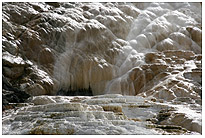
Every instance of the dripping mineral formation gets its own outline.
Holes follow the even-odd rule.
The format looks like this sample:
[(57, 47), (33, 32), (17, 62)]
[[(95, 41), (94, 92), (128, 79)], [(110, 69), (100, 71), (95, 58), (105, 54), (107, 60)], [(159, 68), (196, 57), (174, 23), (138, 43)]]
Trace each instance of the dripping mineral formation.
[(202, 134), (202, 50), (202, 10), (201, 3), (79, 3), (42, 3), (11, 3), (3, 2), (2, 7), (2, 87), (3, 106), (2, 134), (185, 134), (189, 135), (196, 134)]

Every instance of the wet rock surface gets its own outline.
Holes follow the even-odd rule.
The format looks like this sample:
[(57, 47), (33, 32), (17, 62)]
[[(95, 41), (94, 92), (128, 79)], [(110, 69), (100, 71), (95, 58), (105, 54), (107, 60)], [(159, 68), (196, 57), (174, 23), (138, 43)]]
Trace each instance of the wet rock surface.
[[(180, 112), (180, 108), (176, 108), (170, 103), (168, 104), (153, 102), (149, 99), (138, 96), (124, 96), (117, 94), (109, 94), (107, 95), (103, 95), (90, 97), (86, 96), (76, 96), (72, 97), (60, 96), (36, 96), (28, 99), (29, 105), (22, 107), (9, 116), (5, 115), (3, 121), (3, 134), (78, 134), (133, 134), (142, 135), (165, 134), (201, 134), (201, 124), (195, 120), (196, 118), (188, 116), (184, 113)], [(189, 112), (195, 112), (195, 115), (199, 115), (197, 119), (201, 119), (201, 115), (199, 111), (200, 107), (195, 104), (197, 107), (190, 109)], [(15, 111), (7, 110), (7, 114)], [(183, 106), (188, 109), (188, 104)]]
[(202, 134), (202, 128), (201, 118), (202, 98), (202, 8), (200, 3), (126, 3), (122, 2), (106, 3), (89, 3), (73, 2), (69, 3), (59, 2), (21, 2), (17, 3), (2, 2), (2, 72), (3, 130), (3, 134)]

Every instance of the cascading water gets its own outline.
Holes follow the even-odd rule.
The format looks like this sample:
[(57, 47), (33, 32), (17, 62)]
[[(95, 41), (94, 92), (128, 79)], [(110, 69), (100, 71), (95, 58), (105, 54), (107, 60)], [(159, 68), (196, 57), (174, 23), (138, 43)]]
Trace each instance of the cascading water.
[[(4, 81), (7, 87), (16, 87), (8, 89), (3, 88), (4, 108), (2, 123), (2, 134), (202, 134), (202, 116), (201, 112), (202, 104), (202, 14), (201, 3), (77, 3), (40, 3), (3, 3), (3, 11), (2, 56)], [(18, 103), (11, 104), (6, 101), (12, 95), (12, 91), (26, 92), (32, 96), (22, 104)]]
[[(97, 22), (93, 25), (95, 21), (91, 19), (90, 23), (80, 24), (81, 29), (74, 30), (74, 39), (72, 43), (66, 43), (66, 51), (61, 54), (58, 59), (55, 66), (54, 77), (58, 80), (59, 84), (58, 89), (70, 90), (87, 89), (91, 87), (95, 95), (107, 93), (136, 94), (133, 90), (133, 86), (130, 86), (123, 90), (121, 90), (121, 84), (127, 76), (128, 72), (132, 69), (144, 63), (144, 53), (171, 50), (190, 50), (196, 53), (201, 53), (201, 47), (195, 41), (190, 38), (190, 34), (187, 30), (187, 27), (196, 26), (199, 24), (196, 20), (201, 19), (194, 16), (193, 12), (201, 12), (195, 8), (196, 4), (182, 3), (173, 4), (167, 3), (152, 3), (144, 5), (145, 9), (141, 10), (138, 9), (139, 14), (130, 26), (124, 29), (130, 30), (127, 36), (126, 41), (115, 37), (118, 35), (110, 31), (109, 27), (105, 28), (109, 25), (109, 20), (103, 24)], [(111, 12), (116, 12), (117, 17), (121, 13), (115, 9), (111, 10)], [(105, 7), (102, 5), (97, 5), (97, 7)], [(188, 6), (191, 10), (185, 10)], [(109, 11), (108, 13), (107, 13), (110, 18)], [(130, 90), (134, 92), (129, 92)]]
[[(182, 3), (173, 4), (167, 3), (151, 3), (148, 8), (141, 10), (138, 16), (134, 21), (132, 25), (129, 33), (126, 39), (128, 41), (128, 45), (123, 47), (122, 53), (117, 59), (121, 60), (123, 57), (127, 57), (121, 61), (121, 65), (115, 64), (121, 67), (119, 69), (120, 74), (118, 78), (110, 82), (112, 84), (108, 84), (107, 93), (118, 93), (122, 94), (135, 95), (136, 92), (130, 92), (130, 87), (126, 87), (128, 88), (123, 90), (122, 91), (121, 86), (122, 83), (127, 83), (124, 85), (129, 85), (129, 82), (124, 82), (129, 76), (125, 74), (133, 68), (137, 67), (141, 64), (144, 64), (144, 54), (151, 52), (171, 50), (188, 50), (193, 51), (198, 54), (201, 53), (201, 46), (197, 44), (189, 37), (190, 34), (186, 30), (186, 26), (197, 26), (198, 24), (193, 17), (187, 16), (183, 13), (178, 11), (184, 10), (184, 7), (192, 6), (196, 6)], [(191, 9), (196, 12), (202, 13), (195, 8)], [(131, 91), (133, 90), (133, 84), (131, 84)], [(141, 78), (142, 81), (146, 79)]]

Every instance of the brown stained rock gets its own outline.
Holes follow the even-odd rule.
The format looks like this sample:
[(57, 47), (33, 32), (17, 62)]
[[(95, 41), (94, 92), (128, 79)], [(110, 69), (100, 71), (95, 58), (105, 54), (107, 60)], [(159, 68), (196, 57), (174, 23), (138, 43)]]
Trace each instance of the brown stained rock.
[(177, 59), (175, 60), (175, 64), (184, 64), (186, 60), (182, 58), (183, 59)]
[(26, 92), (31, 95), (34, 96), (45, 95), (49, 93), (41, 86), (42, 85), (35, 83), (37, 84), (30, 85), (27, 89), (26, 87)]
[[(191, 92), (188, 91), (188, 90), (181, 87), (179, 87), (175, 85), (176, 86), (172, 87), (172, 90), (177, 97), (190, 97), (192, 95)], [(193, 96), (194, 96), (194, 95), (193, 94)]]
[(86, 99), (87, 98), (81, 97), (83, 98), (75, 97), (71, 99), (70, 102), (80, 102)]
[(163, 110), (159, 112), (159, 115), (158, 113), (156, 120), (157, 118), (157, 123), (160, 124), (164, 125), (163, 124), (162, 122), (161, 124), (161, 122), (169, 118), (171, 114), (171, 113), (167, 111), (163, 111)]
[(167, 64), (171, 64), (172, 63), (172, 59), (170, 58), (163, 58), (163, 59)]
[(46, 4), (50, 5), (56, 8), (60, 7), (60, 3), (58, 2), (46, 2)]
[(53, 54), (49, 48), (45, 48), (41, 50), (38, 57), (38, 60), (41, 65), (50, 64), (54, 64), (54, 58)]
[(120, 106), (108, 105), (104, 105), (102, 106), (104, 111), (108, 111), (117, 112), (122, 112), (122, 107)]
[(182, 122), (184, 122), (182, 121), (186, 118), (185, 114), (179, 113), (172, 116), (175, 116), (172, 118), (172, 122), (177, 125), (178, 125)]
[[(188, 68), (189, 67), (183, 67), (186, 61), (187, 60), (191, 60), (195, 58), (193, 52), (187, 51), (182, 51), (177, 50), (173, 51), (165, 51), (162, 53), (147, 53), (145, 56), (145, 61), (149, 64), (144, 64), (136, 68), (132, 69), (132, 70), (129, 74), (130, 83), (133, 81), (134, 86), (136, 95), (137, 94), (142, 93), (149, 90), (150, 89), (158, 90), (154, 88), (156, 85), (163, 81), (167, 81), (165, 80), (169, 78), (169, 75), (176, 74), (178, 74)], [(175, 98), (174, 93), (168, 91), (166, 92), (165, 88), (161, 88), (157, 94), (157, 95), (163, 99), (167, 99), (165, 95), (167, 95), (169, 100)], [(175, 85), (179, 83), (179, 81), (175, 79), (174, 80), (170, 80), (164, 85), (168, 88), (172, 88)], [(199, 69), (192, 69), (192, 73), (193, 75), (195, 71), (196, 73), (194, 74), (200, 74), (201, 70)], [(183, 74), (187, 77), (186, 78), (191, 77), (190, 73), (186, 72)], [(164, 60), (166, 64), (158, 62), (158, 60)], [(200, 80), (198, 79), (192, 75), (192, 77), (195, 81)], [(184, 95), (185, 93), (183, 92), (179, 94), (176, 95), (179, 96), (180, 94)], [(184, 89), (187, 89), (189, 93), (190, 91), (188, 87)], [(183, 78), (179, 79), (184, 81), (184, 79)], [(125, 91), (124, 88), (123, 91)], [(166, 60), (169, 59), (168, 61)]]
[[(174, 51), (165, 51), (161, 53), (163, 58), (162, 58), (167, 64), (165, 65), (161, 63), (157, 63), (158, 58), (156, 58), (157, 53), (149, 53), (145, 55), (145, 61), (150, 64), (146, 64), (141, 66), (140, 65), (141, 73), (146, 75), (145, 76), (146, 82), (144, 82), (144, 78), (140, 77), (138, 79), (141, 79), (144, 84), (143, 89), (139, 90), (138, 89), (138, 93), (142, 93), (144, 92), (149, 95), (154, 95), (163, 99), (167, 99), (166, 97), (167, 95), (169, 100), (170, 100), (177, 96), (177, 97), (184, 96), (193, 95), (190, 97), (195, 97), (196, 99), (196, 94), (195, 94), (191, 91), (195, 90), (195, 87), (191, 88), (184, 84), (185, 79), (179, 75), (176, 79), (170, 79), (170, 80), (166, 82), (165, 87), (160, 87), (160, 89), (158, 89), (160, 85), (158, 86), (159, 83), (167, 80), (169, 75), (176, 74), (176, 75), (188, 68), (190, 68), (188, 66), (184, 66), (187, 60), (194, 60), (197, 67), (190, 72), (185, 72), (184, 75), (185, 78), (193, 80), (195, 82), (201, 83), (201, 64), (196, 60), (200, 60), (200, 55), (196, 57), (197, 56), (194, 56), (193, 52), (187, 51), (176, 50)], [(166, 88), (172, 90), (171, 94), (168, 90), (166, 93)], [(138, 87), (141, 86), (135, 83), (135, 87)], [(200, 89), (195, 91), (197, 91), (197, 93), (200, 93)], [(133, 77), (130, 76), (133, 76), (134, 75), (129, 75), (132, 79)], [(142, 83), (138, 80), (138, 84)], [(181, 81), (180, 83), (178, 82)]]
[(56, 101), (48, 97), (43, 97), (42, 99), (39, 95), (39, 97), (37, 96), (35, 97), (33, 97), (33, 100), (31, 97), (31, 103), (33, 103), (35, 105), (43, 105), (51, 103), (56, 103)]
[(168, 78), (166, 77), (170, 75), (170, 73), (168, 72), (162, 72), (153, 77), (155, 82), (162, 81), (166, 80)]
[(185, 78), (196, 81), (196, 82), (201, 83), (202, 81), (202, 72), (199, 70), (194, 70), (191, 72), (185, 72), (184, 75)]
[(4, 12), (6, 12), (9, 16), (6, 18), (13, 22), (20, 25), (20, 24), (24, 24), (28, 22), (34, 15), (35, 17), (35, 11), (31, 11), (31, 9), (28, 13), (28, 11), (30, 7), (29, 3), (18, 3), (14, 4), (9, 4), (5, 6), (7, 8), (4, 8)]
[(195, 122), (191, 122), (191, 130), (196, 131), (194, 132), (198, 132), (202, 134), (202, 126)]
[(191, 87), (188, 85), (187, 84), (187, 83), (182, 81), (178, 81), (177, 85), (175, 86), (180, 87), (184, 89), (185, 89), (190, 92), (192, 91)]
[(3, 74), (7, 77), (11, 78), (12, 79), (16, 79), (22, 75), (23, 75), (24, 71), (24, 67), (10, 67), (12, 68), (8, 67), (3, 67)]
[(187, 30), (191, 35), (192, 40), (196, 42), (201, 48), (202, 46), (202, 32), (199, 28), (191, 26), (186, 28)]
[(32, 32), (26, 32), (21, 36), (22, 42), (23, 54), (24, 52), (26, 56), (29, 60), (38, 61), (38, 54), (41, 50), (43, 47), (41, 46), (45, 43), (41, 41), (37, 32), (30, 31)]
[(133, 81), (137, 79), (139, 76), (139, 75), (143, 74), (143, 70), (140, 68), (136, 68), (132, 69), (132, 70), (129, 74), (129, 78)]
[(150, 68), (153, 72), (154, 75), (156, 75), (162, 72), (166, 72), (168, 67), (168, 65), (160, 64), (152, 64), (151, 63)]
[(175, 56), (179, 58), (183, 58), (187, 60), (191, 60), (194, 59), (195, 54), (191, 51), (176, 50), (171, 50), (173, 51), (166, 51), (162, 52), (166, 55), (164, 56), (171, 57)]
[(152, 71), (153, 70), (147, 69), (145, 72), (145, 77), (146, 83), (150, 82), (155, 76), (154, 75)]
[(163, 89), (163, 90), (156, 92), (153, 96), (158, 99), (164, 99), (162, 100), (170, 101), (176, 98), (175, 94), (173, 93), (174, 92), (166, 89)]
[(176, 42), (180, 45), (183, 45), (183, 50), (190, 50), (190, 46), (192, 45), (192, 40), (187, 36), (179, 32), (173, 32), (175, 33), (171, 33), (169, 36), (169, 38)]
[(191, 131), (195, 131), (201, 133), (202, 131), (202, 129), (200, 125), (192, 120), (193, 119), (189, 119), (185, 114), (181, 113), (173, 113), (171, 118), (169, 119), (171, 120), (169, 120), (172, 125), (176, 125), (181, 126)]
[(52, 128), (51, 126), (51, 128), (45, 124), (41, 125), (40, 125), (32, 129), (29, 133), (29, 135), (73, 135), (75, 131), (74, 130), (73, 128), (69, 129), (65, 129), (62, 133), (59, 129), (60, 128)]
[(196, 60), (201, 61), (202, 60), (202, 56), (203, 55), (199, 54), (195, 56), (196, 58)]
[(144, 88), (146, 81), (145, 82), (144, 74), (143, 74), (141, 75), (140, 75), (138, 79), (137, 79), (133, 82), (135, 89), (135, 95), (139, 94), (139, 91)]
[[(11, 40), (15, 43), (13, 48), (3, 48), (7, 51), (19, 51), (19, 55), (8, 60), (3, 57), (3, 62), (5, 75), (11, 78), (17, 78), (24, 74), (22, 67), (18, 69), (13, 67), (26, 65), (25, 59), (28, 59), (41, 70), (48, 74), (40, 78), (41, 74), (37, 75), (33, 75), (34, 70), (31, 70), (25, 78), (29, 78), (31, 81), (40, 85), (48, 92), (54, 89), (52, 83), (47, 83), (44, 78), (47, 77), (56, 80), (55, 92), (62, 88), (75, 90), (80, 89), (86, 89), (90, 86), (94, 93), (92, 94), (103, 94), (105, 89), (112, 90), (116, 92), (131, 95), (150, 90), (155, 90), (161, 82), (165, 81), (165, 84), (168, 90), (178, 82), (166, 82), (170, 74), (180, 76), (180, 72), (188, 69), (187, 61), (193, 60), (198, 69), (201, 67), (201, 55), (196, 56), (193, 51), (195, 46), (201, 45), (201, 39), (202, 31), (196, 27), (201, 25), (191, 26), (182, 26), (181, 31), (176, 31), (170, 30), (171, 26), (167, 25), (167, 30), (154, 34), (163, 26), (159, 25), (153, 25), (149, 33), (144, 33), (142, 39), (148, 41), (145, 43), (141, 41), (142, 44), (147, 44), (143, 47), (149, 48), (153, 52), (149, 52), (144, 55), (145, 64), (135, 67), (134, 63), (137, 59), (131, 59), (133, 66), (126, 70), (128, 75), (123, 78), (115, 79), (118, 81), (113, 83), (113, 88), (109, 88), (109, 82), (117, 77), (119, 72), (117, 62), (119, 54), (124, 52), (122, 50), (124, 46), (129, 45), (129, 42), (125, 40), (130, 30), (131, 24), (140, 13), (140, 9), (144, 7), (143, 4), (134, 3), (133, 6), (124, 4), (104, 3), (93, 5), (89, 3), (5, 3), (3, 10), (3, 36), (6, 38), (5, 41)], [(191, 70), (192, 73), (185, 72), (179, 81), (186, 81), (191, 80), (200, 82), (200, 78), (195, 76), (201, 76), (199, 70)], [(24, 61), (16, 64), (14, 61), (17, 59)], [(6, 47), (11, 47), (12, 43), (7, 45), (4, 41)], [(163, 52), (157, 52), (157, 47)], [(16, 72), (16, 74), (10, 72)]]
[(2, 53), (2, 64), (3, 66), (12, 67), (21, 67), (28, 66), (28, 64), (26, 64), (25, 59), (24, 61), (22, 57), (12, 55), (7, 52), (3, 52), (5, 53)]
[(148, 64), (162, 63), (161, 64), (165, 61), (164, 60), (166, 61), (164, 55), (160, 52), (150, 52), (152, 53), (147, 53), (145, 56), (145, 62)]
[(149, 64), (150, 63), (154, 63), (157, 58), (159, 58), (159, 55), (156, 53), (147, 53), (145, 56), (145, 62)]
[[(129, 25), (131, 21), (129, 18), (126, 18), (124, 19), (119, 16), (113, 16), (111, 19), (108, 15), (106, 18), (106, 16), (102, 18), (101, 16), (97, 16), (96, 18), (99, 22), (103, 24), (113, 32), (115, 33), (113, 34), (119, 38), (124, 39), (125, 39), (129, 32), (130, 25), (129, 27)], [(115, 27), (119, 25), (117, 24), (121, 24), (123, 26), (119, 28)]]
[(135, 18), (139, 15), (139, 13), (138, 9), (136, 9), (130, 6), (126, 5), (120, 5), (118, 6), (121, 11), (122, 11), (126, 14)]
[(140, 121), (141, 123), (142, 120), (138, 118), (128, 118), (128, 120), (132, 120), (136, 122), (136, 121)]
[[(146, 98), (152, 98), (155, 103), (177, 100), (173, 103), (196, 103), (201, 104), (202, 86), (202, 55), (200, 54), (202, 45), (202, 39), (201, 22), (197, 20), (200, 15), (194, 10), (190, 11), (188, 7), (179, 7), (165, 3), (165, 7), (171, 8), (169, 12), (163, 12), (155, 13), (156, 9), (160, 11), (164, 9), (164, 4), (154, 3), (135, 3), (131, 4), (121, 3), (27, 3), (9, 3), (5, 2), (2, 6), (3, 42), (3, 52), (11, 53), (2, 56), (3, 68), (3, 74), (16, 86), (21, 88), (31, 95), (47, 95), (51, 93), (55, 95), (58, 90), (67, 90), (70, 88), (72, 92), (78, 95), (82, 93), (86, 94), (86, 90), (92, 89), (93, 95), (109, 93), (119, 93), (125, 95), (134, 95), (141, 94)], [(70, 121), (64, 121), (68, 119), (75, 121), (82, 117), (95, 119), (100, 116), (104, 118), (110, 113), (122, 115), (122, 106), (118, 103), (114, 106), (110, 106), (108, 102), (103, 108), (106, 112), (106, 115), (101, 112), (94, 112), (98, 115), (91, 114), (91, 107), (84, 112), (80, 113), (80, 117), (76, 114), (79, 118), (64, 118), (58, 123), (52, 120), (53, 124), (49, 124), (50, 119), (59, 118), (58, 114), (52, 114), (48, 120), (44, 118), (41, 120), (49, 122), (44, 124), (34, 124), (31, 134), (74, 134), (77, 129), (61, 128), (60, 125)], [(172, 116), (167, 112), (158, 114), (158, 120), (165, 125), (155, 127), (172, 133), (172, 130), (181, 130), (181, 128), (172, 125), (178, 123), (184, 125), (190, 130), (201, 132), (199, 123), (194, 122), (182, 116)], [(23, 125), (24, 128), (27, 124), (24, 124), (25, 118), (32, 118), (37, 116), (30, 116), (29, 112), (19, 112), (25, 116), (20, 116), (22, 120), (21, 125), (18, 121), (14, 126), (11, 133), (25, 133), (25, 131), (19, 131)], [(15, 101), (24, 94), (18, 96), (16, 92), (3, 90), (4, 102), (11, 102), (4, 99)], [(48, 110), (44, 108), (40, 111), (57, 111), (62, 105), (51, 104)], [(94, 122), (90, 121), (87, 125), (84, 119), (81, 123), (84, 132), (84, 126), (89, 125), (99, 125), (103, 122)], [(74, 98), (68, 102), (83, 102), (85, 99), (78, 98)], [(181, 20), (181, 16), (177, 11), (183, 15), (182, 19), (194, 19), (189, 22)], [(194, 13), (190, 16), (186, 14), (186, 10)], [(137, 108), (149, 110), (144, 105)], [(139, 121), (137, 117), (134, 116), (129, 119)], [(172, 17), (178, 18), (172, 25)], [(118, 125), (125, 122), (115, 120)], [(31, 61), (33, 65), (26, 63), (27, 59)], [(65, 110), (67, 114), (71, 114), (70, 110)], [(5, 125), (5, 131), (11, 130)], [(172, 6), (177, 9), (172, 13)], [(144, 15), (149, 15), (138, 22)], [(113, 117), (116, 119), (114, 115), (109, 115), (109, 119)], [(151, 9), (159, 6), (163, 6), (161, 8)], [(142, 54), (139, 59), (137, 53)], [(147, 99), (145, 103), (150, 103), (149, 99)], [(48, 104), (54, 102), (47, 100)], [(83, 90), (78, 93), (75, 90)], [(7, 108), (13, 108), (9, 104)], [(130, 44), (132, 47), (126, 49)], [(129, 50), (133, 50), (130, 55)], [(6, 119), (4, 123), (9, 123)], [(33, 107), (39, 112), (38, 108)], [(130, 132), (139, 133), (131, 130)], [(196, 14), (197, 17), (191, 17)], [(73, 107), (75, 110), (79, 107)], [(140, 18), (136, 18), (140, 14)], [(160, 18), (156, 17), (160, 14)], [(63, 107), (60, 111), (64, 111)], [(18, 115), (15, 119), (19, 119)], [(37, 121), (41, 119), (37, 117)], [(109, 124), (115, 121), (112, 120)], [(193, 26), (186, 26), (189, 24)], [(11, 132), (4, 132), (8, 134)]]

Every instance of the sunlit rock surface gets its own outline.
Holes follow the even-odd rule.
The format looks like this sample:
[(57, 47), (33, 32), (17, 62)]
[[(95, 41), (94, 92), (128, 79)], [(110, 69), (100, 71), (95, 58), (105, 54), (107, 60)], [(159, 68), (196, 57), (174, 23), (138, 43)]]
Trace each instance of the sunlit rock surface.
[[(3, 85), (3, 95), (8, 99), (14, 97), (11, 104), (6, 101), (2, 103), (5, 110), (3, 114), (3, 134), (201, 134), (202, 70), (202, 14), (201, 3), (79, 3), (9, 3), (3, 2), (2, 7), (2, 74), (7, 85)], [(16, 96), (18, 92), (26, 93), (32, 97), (24, 104), (20, 104), (25, 98)], [(95, 95), (88, 97), (68, 97), (68, 95)], [(15, 107), (19, 110), (15, 111), (9, 107)]]
[(8, 116), (3, 117), (3, 134), (136, 134), (140, 135), (166, 134), (201, 134), (201, 117), (200, 106), (194, 102), (191, 103), (192, 108), (190, 110), (186, 99), (177, 99), (178, 102), (184, 102), (179, 105), (171, 103), (160, 103), (156, 100), (152, 99), (144, 98), (140, 96), (124, 96), (117, 94), (108, 95), (103, 95), (91, 97), (81, 96), (70, 97), (60, 96), (37, 96), (29, 99), (30, 105), (21, 108), (14, 113), (12, 110), (7, 110)]

